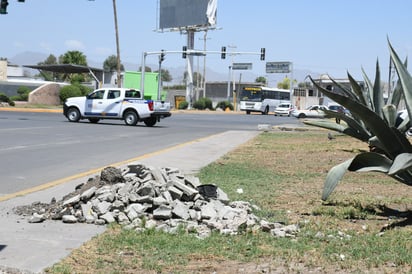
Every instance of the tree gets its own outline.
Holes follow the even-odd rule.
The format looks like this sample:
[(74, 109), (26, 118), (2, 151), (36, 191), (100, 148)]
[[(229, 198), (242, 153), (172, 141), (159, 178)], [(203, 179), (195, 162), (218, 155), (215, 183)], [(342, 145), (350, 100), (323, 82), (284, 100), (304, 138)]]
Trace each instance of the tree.
[[(152, 69), (150, 67), (146, 66), (145, 67), (145, 72), (152, 72)], [(142, 71), (142, 67), (140, 65), (139, 70), (140, 71)]]
[[(161, 78), (162, 82), (169, 82), (173, 80), (172, 76), (170, 74), (169, 70), (163, 69), (161, 69)], [(154, 71), (157, 72), (159, 71)]]
[(260, 76), (256, 78), (255, 81), (256, 83), (260, 83), (267, 84), (267, 80), (266, 77), (262, 76)]
[[(78, 51), (67, 51), (67, 52), (59, 57), (59, 63), (62, 64), (71, 64), (87, 66), (87, 61), (86, 57), (82, 52)], [(83, 82), (88, 78), (83, 75), (85, 74), (72, 74), (70, 75), (65, 75), (63, 76), (63, 80), (69, 79), (71, 83), (78, 83)]]
[(78, 51), (67, 51), (67, 52), (59, 57), (59, 63), (62, 64), (71, 64), (82, 65), (87, 66), (87, 59), (85, 55), (82, 52)]
[[(103, 65), (103, 69), (106, 71), (116, 71), (117, 69), (117, 59), (116, 55), (112, 55), (108, 57), (107, 57), (104, 62)], [(124, 71), (124, 67), (122, 63), (120, 66), (120, 70), (123, 71)]]
[[(43, 77), (46, 81), (53, 81), (59, 79), (61, 79), (61, 74), (56, 73), (52, 72), (44, 71), (40, 71), (40, 73), (39, 75)], [(51, 54), (42, 62), (40, 62), (36, 65), (53, 65), (58, 64), (57, 61), (57, 57), (52, 54)]]
[[(281, 83), (280, 81), (277, 85), (278, 88), (285, 89), (290, 89), (290, 79), (287, 77), (285, 77)], [(296, 78), (294, 81), (293, 79), (293, 83), (296, 84), (297, 82)]]

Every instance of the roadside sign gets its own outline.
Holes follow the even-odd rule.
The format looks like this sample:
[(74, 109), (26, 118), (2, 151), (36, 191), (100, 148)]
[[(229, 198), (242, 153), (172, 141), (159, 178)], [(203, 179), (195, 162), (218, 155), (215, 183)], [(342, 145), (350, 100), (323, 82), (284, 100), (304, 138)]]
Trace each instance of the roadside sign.
[(233, 63), (232, 69), (235, 70), (251, 70), (252, 68), (252, 63)]
[(291, 70), (291, 62), (267, 62), (266, 65), (266, 73), (289, 73)]

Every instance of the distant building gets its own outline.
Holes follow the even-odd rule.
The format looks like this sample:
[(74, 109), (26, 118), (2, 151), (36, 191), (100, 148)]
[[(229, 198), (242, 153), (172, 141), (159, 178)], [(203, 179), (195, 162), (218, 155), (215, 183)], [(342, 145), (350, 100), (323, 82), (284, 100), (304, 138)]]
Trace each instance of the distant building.
[[(331, 104), (335, 102), (326, 96), (324, 94), (314, 87), (309, 88), (295, 88), (293, 92), (293, 102), (297, 107), (299, 109), (304, 109), (312, 105), (319, 104), (327, 105)], [(344, 87), (351, 89), (351, 85), (349, 79), (334, 79), (334, 83), (328, 75), (321, 75), (318, 79), (314, 79), (315, 82), (325, 89), (337, 92), (342, 92), (340, 87), (335, 84), (335, 82)], [(365, 87), (364, 81), (358, 81), (358, 83), (363, 90)]]

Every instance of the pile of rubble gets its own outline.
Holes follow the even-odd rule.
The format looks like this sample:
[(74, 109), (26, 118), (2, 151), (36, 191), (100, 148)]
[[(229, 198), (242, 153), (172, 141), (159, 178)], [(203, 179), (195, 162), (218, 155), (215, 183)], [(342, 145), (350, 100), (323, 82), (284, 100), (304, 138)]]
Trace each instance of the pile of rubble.
[(225, 234), (236, 234), (242, 231), (261, 230), (268, 232), (277, 237), (295, 236), (299, 230), (297, 225), (286, 225), (262, 220), (252, 213), (252, 209), (258, 210), (255, 206), (243, 201), (230, 201), (227, 195), (217, 186), (210, 184), (200, 184), (199, 178), (192, 176), (184, 176), (178, 169), (149, 167), (141, 164), (127, 166), (129, 167), (124, 170), (112, 167), (105, 168), (100, 175), (90, 179), (85, 183), (77, 186), (75, 190), (58, 201), (53, 198), (50, 204), (38, 202), (28, 206), (15, 207), (15, 213), (23, 215), (30, 215), (30, 223), (42, 222), (47, 219), (60, 220), (66, 223), (82, 222), (100, 225), (116, 222), (123, 225), (125, 229), (132, 229), (139, 231), (150, 228), (172, 233), (182, 226), (189, 232), (196, 233), (200, 237), (207, 237), (213, 231), (218, 231)]

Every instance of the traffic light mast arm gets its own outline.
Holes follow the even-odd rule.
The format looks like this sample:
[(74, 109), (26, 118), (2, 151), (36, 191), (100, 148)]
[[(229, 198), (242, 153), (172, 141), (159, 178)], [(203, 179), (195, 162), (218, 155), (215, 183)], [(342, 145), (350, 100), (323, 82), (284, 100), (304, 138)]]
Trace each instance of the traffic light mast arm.
[[(181, 50), (175, 51), (164, 50), (163, 53), (166, 54), (182, 54), (186, 53), (186, 55), (203, 56), (207, 54), (222, 54), (222, 51), (208, 51), (200, 50), (188, 49), (185, 51)], [(257, 52), (237, 51), (226, 52), (226, 54), (241, 55), (261, 55), (262, 57), (262, 52)], [(152, 52), (146, 52), (142, 53), (146, 56), (149, 55), (161, 55), (163, 51), (154, 51)]]

